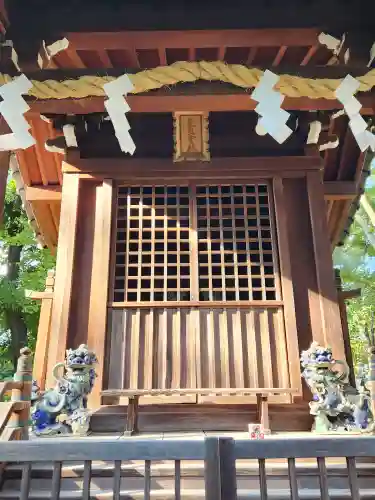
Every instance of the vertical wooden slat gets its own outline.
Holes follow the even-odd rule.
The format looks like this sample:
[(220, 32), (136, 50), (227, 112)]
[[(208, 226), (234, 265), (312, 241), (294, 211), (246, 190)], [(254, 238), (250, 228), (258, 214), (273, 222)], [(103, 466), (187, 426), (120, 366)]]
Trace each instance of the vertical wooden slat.
[(62, 462), (54, 462), (53, 467), (52, 483), (51, 496), (51, 500), (59, 500), (60, 497), (61, 479)]
[(256, 312), (259, 316), (259, 325), (260, 329), (259, 334), (261, 339), (262, 355), (262, 359), (263, 381), (266, 387), (274, 387), (273, 379), (272, 364), (272, 359), (270, 345), (270, 328), (269, 321), (270, 323), (269, 313), (268, 309), (263, 309)]
[(321, 495), (321, 500), (328, 500), (330, 499), (328, 486), (328, 481), (326, 465), (324, 457), (318, 457), (317, 460), (319, 475), (319, 483)]
[(77, 223), (80, 179), (77, 175), (65, 173), (63, 177), (60, 224), (59, 233), (59, 242), (56, 263), (56, 272), (54, 298), (53, 302), (51, 320), (51, 331), (49, 349), (47, 372), (47, 386), (51, 386), (55, 383), (51, 372), (56, 363), (64, 360), (67, 343), (69, 317), (72, 293), (72, 289), (74, 270), (74, 263)]
[(30, 463), (25, 463), (22, 467), (22, 475), (20, 489), (20, 500), (28, 500), (29, 496), (31, 478), (31, 474), (32, 464)]
[(153, 386), (152, 373), (153, 375), (153, 366), (154, 344), (154, 312), (151, 308), (147, 313), (145, 321), (145, 329), (144, 334), (145, 338), (144, 343), (144, 371), (144, 389), (151, 389)]
[(110, 354), (109, 372), (108, 381), (108, 387), (121, 389), (123, 386), (124, 373), (123, 373), (125, 362), (124, 358), (125, 354), (125, 332), (126, 332), (124, 323), (126, 319), (127, 311), (125, 310), (121, 310), (111, 309), (111, 322), (110, 337), (111, 335)]
[(181, 500), (181, 461), (179, 460), (175, 460), (175, 500)]
[(91, 464), (92, 466), (91, 460), (85, 460), (84, 463), (83, 483), (82, 496), (82, 500), (90, 500), (90, 494), (91, 474)]
[(236, 309), (232, 311), (233, 325), (232, 331), (233, 339), (232, 354), (232, 358), (234, 363), (235, 379), (235, 387), (240, 388), (245, 387), (244, 382), (244, 369), (243, 346), (243, 332), (241, 322), (241, 309)]
[(178, 309), (174, 311), (172, 322), (172, 381), (171, 388), (180, 388), (181, 386), (181, 348), (181, 311)]
[(120, 500), (121, 496), (120, 494), (121, 488), (121, 460), (116, 460), (114, 463), (114, 474), (113, 495), (113, 499), (116, 500)]
[(230, 378), (229, 355), (228, 328), (227, 323), (228, 320), (227, 315), (228, 314), (226, 308), (218, 311), (219, 320), (218, 331), (219, 336), (220, 348), (220, 360), (221, 368), (220, 370), (222, 383), (222, 387), (226, 388), (230, 387)]
[(351, 493), (351, 496), (352, 500), (360, 500), (359, 485), (356, 468), (356, 462), (354, 457), (347, 457), (346, 460), (348, 472), (349, 485)]
[(322, 172), (308, 172), (307, 177), (308, 195), (315, 261), (317, 284), (317, 290), (315, 291), (319, 297), (322, 329), (322, 333), (317, 332), (313, 332), (314, 339), (325, 342), (323, 344), (332, 347), (335, 358), (345, 360), (345, 352), (343, 336), (334, 277), (332, 257), (325, 214), (324, 186), (322, 180)]
[(157, 348), (158, 370), (157, 378), (158, 388), (166, 388), (167, 366), (167, 329), (168, 325), (167, 318), (167, 310), (158, 310), (158, 326), (157, 335), (158, 341)]
[(130, 388), (130, 382), (132, 375), (132, 371), (134, 368), (131, 362), (131, 332), (133, 321), (134, 316), (136, 311), (132, 309), (128, 309), (123, 312), (124, 316), (123, 323), (123, 367), (122, 371), (123, 381), (123, 388)]
[(294, 294), (292, 276), (289, 242), (288, 225), (287, 214), (285, 204), (283, 182), (280, 177), (276, 177), (273, 181), (273, 192), (279, 252), (279, 264), (282, 292), (282, 296), (284, 304), (283, 310), (284, 314), (285, 329), (287, 333), (286, 337), (289, 372), (291, 387), (302, 390), (300, 372), (298, 336), (295, 308)]
[(266, 500), (268, 499), (267, 478), (265, 464), (265, 459), (258, 459), (259, 471), (260, 494), (260, 496), (261, 500)]
[[(203, 315), (201, 323), (204, 327), (201, 332), (201, 335), (204, 335), (206, 339), (207, 353), (207, 364), (202, 365), (202, 370), (206, 371), (207, 377), (203, 378), (206, 382), (207, 387), (216, 387), (216, 356), (217, 346), (215, 342), (214, 317), (214, 312), (211, 308), (205, 315), (203, 311)], [(203, 356), (203, 348), (198, 355)]]
[(145, 464), (144, 483), (144, 500), (150, 500), (151, 496), (151, 461), (149, 460), (145, 460)]
[(113, 188), (111, 180), (104, 180), (103, 185), (96, 188), (95, 232), (94, 235), (92, 273), (87, 340), (89, 348), (95, 352), (98, 358), (98, 364), (95, 370), (97, 375), (93, 390), (90, 395), (90, 408), (98, 408), (101, 403), (101, 391), (103, 387), (106, 336), (109, 269), (112, 211), (112, 196)]
[(247, 337), (248, 362), (249, 364), (249, 375), (251, 378), (251, 383), (250, 387), (259, 387), (259, 365), (258, 361), (262, 361), (257, 357), (257, 345), (259, 341), (258, 337), (255, 331), (255, 314), (254, 310), (247, 310), (242, 313), (245, 314), (245, 318)]
[(189, 325), (189, 331), (186, 332), (187, 338), (187, 359), (189, 362), (188, 368), (189, 370), (189, 375), (187, 378), (187, 384), (192, 384), (187, 387), (201, 387), (200, 383), (201, 381), (200, 376), (200, 367), (199, 365), (201, 357), (197, 358), (197, 353), (200, 353), (200, 324), (199, 309), (191, 309), (189, 313), (187, 320), (187, 324)]
[(140, 348), (140, 309), (136, 309), (133, 318), (131, 330), (131, 362), (133, 366), (132, 368), (130, 382), (130, 388), (139, 388), (139, 373), (141, 357)]
[(295, 458), (288, 458), (288, 473), (290, 485), (291, 493), (291, 500), (299, 500), (299, 495), (297, 478), (296, 469)]

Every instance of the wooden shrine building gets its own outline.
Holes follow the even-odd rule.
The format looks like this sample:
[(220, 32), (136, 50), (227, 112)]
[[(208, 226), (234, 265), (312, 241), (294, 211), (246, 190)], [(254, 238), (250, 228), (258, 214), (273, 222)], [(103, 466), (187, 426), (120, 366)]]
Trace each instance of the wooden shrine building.
[[(41, 242), (57, 254), (56, 273), (44, 291), (34, 373), (42, 387), (53, 384), (51, 369), (64, 358), (66, 348), (86, 343), (100, 358), (90, 406), (99, 409), (93, 424), (107, 431), (122, 425), (129, 394), (126, 390), (143, 391), (140, 402), (145, 429), (245, 429), (257, 400), (269, 398), (271, 429), (309, 430), (308, 393), (301, 383), (299, 354), (314, 341), (332, 346), (336, 358), (351, 360), (344, 308), (338, 297), (331, 253), (347, 233), (369, 169), (371, 152), (361, 153), (332, 89), (314, 90), (314, 81), (339, 80), (350, 74), (358, 78), (370, 71), (371, 30), (354, 2), (303, 2), (258, 2), (256, 7), (214, 2), (170, 3), (162, 9), (154, 2), (27, 1), (12, 0), (2, 10), (4, 42), (1, 51), (1, 73), (15, 76), (23, 72), (35, 85), (26, 98), (31, 110), (26, 114), (36, 145), (10, 154), (10, 163), (27, 211)], [(292, 134), (283, 144), (257, 132), (256, 102), (250, 98), (254, 85), (243, 83), (243, 68), (268, 69), (279, 75)], [(103, 82), (126, 73), (132, 77), (136, 91), (125, 96), (131, 110), (127, 115), (136, 149), (133, 156), (122, 153), (104, 104)], [(370, 84), (356, 96), (362, 104), (361, 113), (370, 122), (375, 110), (375, 95)], [(321, 32), (338, 38), (347, 33), (340, 52), (322, 43)], [(4, 182), (10, 153), (0, 153)], [(311, 140), (317, 122), (322, 130)]]

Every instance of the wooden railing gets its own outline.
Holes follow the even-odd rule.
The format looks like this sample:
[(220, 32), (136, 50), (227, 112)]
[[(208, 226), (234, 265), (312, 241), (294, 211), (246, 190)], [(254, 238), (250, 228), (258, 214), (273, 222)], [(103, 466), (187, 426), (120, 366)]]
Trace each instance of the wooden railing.
[(49, 270), (47, 276), (45, 290), (44, 292), (39, 292), (33, 291), (28, 294), (28, 298), (36, 300), (41, 300), (41, 306), (38, 329), (37, 340), (35, 351), (33, 377), (36, 381), (40, 389), (44, 391), (46, 384), (48, 358), (48, 348), (50, 340), (50, 332), (53, 297), (55, 278), (55, 270)]
[[(0, 440), (4, 441), (19, 440), (28, 440), (28, 435), (32, 385), (32, 352), (27, 348), (22, 348), (20, 354), (17, 366), (17, 370), (14, 376), (13, 380), (0, 382)], [(4, 396), (11, 394), (10, 401), (3, 401)]]
[[(74, 462), (81, 462), (83, 466), (83, 481), (79, 498), (142, 498), (149, 500), (155, 493), (155, 477), (152, 473), (153, 461), (174, 461), (173, 481), (174, 491), (172, 495), (156, 496), (160, 498), (205, 498), (209, 500), (265, 499), (270, 498), (299, 500), (303, 498), (327, 500), (331, 498), (351, 498), (355, 500), (362, 498), (374, 498), (371, 481), (366, 480), (364, 490), (357, 476), (358, 471), (355, 457), (373, 457), (375, 453), (375, 437), (291, 438), (272, 437), (265, 440), (234, 440), (230, 438), (211, 438), (196, 440), (124, 440), (45, 440), (21, 443), (4, 443), (0, 448), (0, 461), (18, 463), (21, 467), (21, 478), (18, 495), (21, 499), (38, 498), (36, 491), (30, 492), (32, 481), (32, 467), (37, 469), (38, 463), (49, 461), (53, 462), (52, 480), (49, 484), (50, 492), (45, 489), (43, 498), (59, 499), (62, 489), (64, 461), (69, 461), (69, 467)], [(198, 461), (204, 464), (204, 479), (199, 495), (181, 487), (186, 461)], [(247, 490), (238, 486), (236, 461), (244, 460), (257, 462), (257, 486)], [(137, 482), (136, 494), (122, 488), (122, 478), (124, 474), (124, 461), (130, 462), (139, 470), (141, 461), (144, 466), (143, 489)], [(346, 465), (345, 470), (340, 469), (341, 481), (347, 480), (347, 487), (341, 485), (339, 493), (333, 489), (328, 479), (326, 458), (342, 459)], [(314, 459), (318, 488), (314, 490), (303, 482), (300, 472), (301, 464), (295, 459)], [(280, 469), (280, 458), (286, 462), (285, 477), (289, 485), (286, 489), (277, 485), (270, 489), (269, 485), (279, 473), (269, 469), (267, 461), (277, 461)], [(99, 486), (95, 474), (94, 461), (105, 462), (106, 491)], [(107, 489), (109, 475), (113, 480), (111, 489)], [(0, 491), (0, 498), (8, 498), (5, 491)], [(69, 498), (76, 498), (71, 491)]]

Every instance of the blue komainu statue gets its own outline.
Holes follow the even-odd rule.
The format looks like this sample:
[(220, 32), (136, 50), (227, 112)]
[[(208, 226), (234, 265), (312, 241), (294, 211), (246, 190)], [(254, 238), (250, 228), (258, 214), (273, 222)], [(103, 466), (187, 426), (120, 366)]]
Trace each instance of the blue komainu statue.
[(66, 360), (56, 365), (53, 370), (53, 375), (56, 381), (54, 388), (41, 393), (37, 384), (33, 382), (32, 399), (32, 413), (31, 411), (33, 433), (38, 436), (60, 435), (73, 433), (82, 435), (87, 433), (91, 414), (87, 407), (87, 398), (92, 390), (96, 376), (94, 366), (97, 362), (96, 355), (88, 350), (87, 345), (81, 345), (76, 349), (71, 349), (66, 352)]
[(349, 370), (346, 363), (334, 359), (330, 348), (320, 346), (314, 342), (309, 349), (302, 352), (301, 357), (302, 376), (305, 380), (313, 395), (313, 399), (310, 403), (310, 412), (315, 418), (313, 431), (321, 433), (334, 431), (338, 432), (345, 431), (369, 432), (373, 427), (373, 417), (370, 410), (371, 395), (366, 385), (367, 375), (364, 365), (360, 367), (356, 382), (357, 388), (350, 386), (348, 379)]

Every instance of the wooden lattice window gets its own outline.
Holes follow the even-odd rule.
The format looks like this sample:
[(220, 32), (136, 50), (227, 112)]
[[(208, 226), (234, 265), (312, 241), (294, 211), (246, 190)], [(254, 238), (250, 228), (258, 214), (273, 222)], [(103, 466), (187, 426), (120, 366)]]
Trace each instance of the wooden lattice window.
[(276, 292), (273, 243), (268, 188), (264, 183), (242, 186), (197, 186), (198, 250), (199, 276), (199, 300), (204, 301), (276, 300)]
[(118, 187), (116, 246), (116, 258), (114, 302), (138, 302), (181, 301), (190, 300), (190, 248), (189, 243), (190, 213), (188, 187), (162, 187)]
[[(117, 194), (116, 243), (115, 254), (115, 273), (113, 295), (113, 302), (144, 302), (189, 301), (193, 299), (201, 301), (248, 301), (280, 299), (277, 282), (274, 229), (268, 186), (262, 182), (245, 185), (126, 187), (118, 187)], [(195, 274), (199, 277), (194, 283), (192, 278)]]

